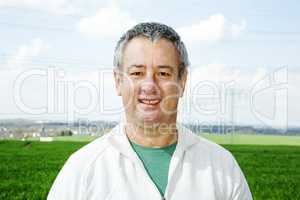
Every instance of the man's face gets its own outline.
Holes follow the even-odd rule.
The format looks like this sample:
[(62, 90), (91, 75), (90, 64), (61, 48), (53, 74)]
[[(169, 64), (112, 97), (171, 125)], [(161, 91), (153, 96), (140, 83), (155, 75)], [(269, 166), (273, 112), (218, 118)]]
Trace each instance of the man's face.
[(161, 124), (164, 123), (168, 124), (176, 122), (178, 100), (182, 95), (187, 75), (186, 71), (180, 79), (178, 78), (178, 74), (180, 62), (177, 50), (173, 44), (166, 39), (160, 39), (154, 42), (144, 37), (136, 37), (129, 41), (125, 47), (123, 53), (122, 65), (120, 73), (114, 72), (118, 95), (122, 96), (123, 104), (125, 108), (127, 122), (143, 125)]

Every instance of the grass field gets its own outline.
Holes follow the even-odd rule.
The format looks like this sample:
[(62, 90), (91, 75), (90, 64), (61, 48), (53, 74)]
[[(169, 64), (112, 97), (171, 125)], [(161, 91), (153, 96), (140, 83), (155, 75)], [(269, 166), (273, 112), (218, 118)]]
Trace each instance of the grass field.
[[(48, 143), (43, 143), (36, 141), (0, 141), (0, 199), (45, 199), (53, 181), (62, 166), (70, 154), (87, 143), (85, 142), (57, 141)], [(288, 199), (295, 200), (300, 199), (300, 146), (242, 145), (224, 145), (224, 147), (231, 151), (238, 161), (245, 174), (253, 194), (254, 199), (261, 200), (283, 200)]]
[[(237, 144), (258, 145), (299, 145), (300, 147), (300, 136), (283, 136), (267, 135), (263, 135), (231, 134), (222, 135), (212, 134), (201, 134), (201, 136), (213, 141), (219, 144)], [(85, 142), (89, 142), (98, 137), (94, 136), (85, 136), (75, 135), (73, 136), (63, 136), (53, 137), (54, 141), (64, 141)], [(27, 140), (34, 141), (38, 140), (38, 138), (30, 138)]]
[(300, 145), (300, 136), (291, 136), (261, 135), (256, 135), (236, 134), (227, 134), (223, 135), (209, 134), (201, 134), (202, 136), (219, 144), (236, 144), (257, 145)]

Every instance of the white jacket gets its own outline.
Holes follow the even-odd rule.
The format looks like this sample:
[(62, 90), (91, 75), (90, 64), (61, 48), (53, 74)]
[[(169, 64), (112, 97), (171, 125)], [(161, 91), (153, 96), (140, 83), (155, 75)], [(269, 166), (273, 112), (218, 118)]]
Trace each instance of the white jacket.
[[(159, 200), (163, 199), (155, 185), (149, 177), (141, 162), (131, 146), (123, 130), (123, 125), (119, 124), (109, 133), (99, 138), (88, 144), (70, 156), (58, 175), (48, 195), (48, 200), (81, 200), (85, 199), (94, 200)], [(236, 200), (252, 200), (250, 191), (244, 176), (237, 163), (230, 152), (218, 145), (194, 134), (189, 130), (183, 127), (179, 127), (178, 133), (178, 143), (174, 153), (170, 162), (168, 178), (168, 182), (164, 198), (167, 200)]]

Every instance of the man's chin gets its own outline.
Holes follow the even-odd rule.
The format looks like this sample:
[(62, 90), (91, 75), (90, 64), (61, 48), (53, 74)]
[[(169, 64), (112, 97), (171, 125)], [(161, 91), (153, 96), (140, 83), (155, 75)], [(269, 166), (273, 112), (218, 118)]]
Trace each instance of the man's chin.
[(142, 116), (138, 118), (138, 119), (140, 126), (148, 127), (153, 126), (153, 128), (159, 125), (160, 123), (161, 122), (159, 117), (155, 116)]

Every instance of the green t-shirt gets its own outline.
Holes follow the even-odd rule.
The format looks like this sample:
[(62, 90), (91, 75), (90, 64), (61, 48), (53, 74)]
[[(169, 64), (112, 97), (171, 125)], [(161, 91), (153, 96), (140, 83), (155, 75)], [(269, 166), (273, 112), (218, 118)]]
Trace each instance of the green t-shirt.
[(132, 147), (142, 162), (148, 174), (158, 189), (162, 196), (164, 196), (164, 195), (168, 180), (168, 174), (170, 161), (173, 154), (175, 150), (177, 143), (177, 142), (174, 143), (168, 146), (160, 148), (156, 148), (146, 147), (139, 145), (130, 141), (130, 143)]

